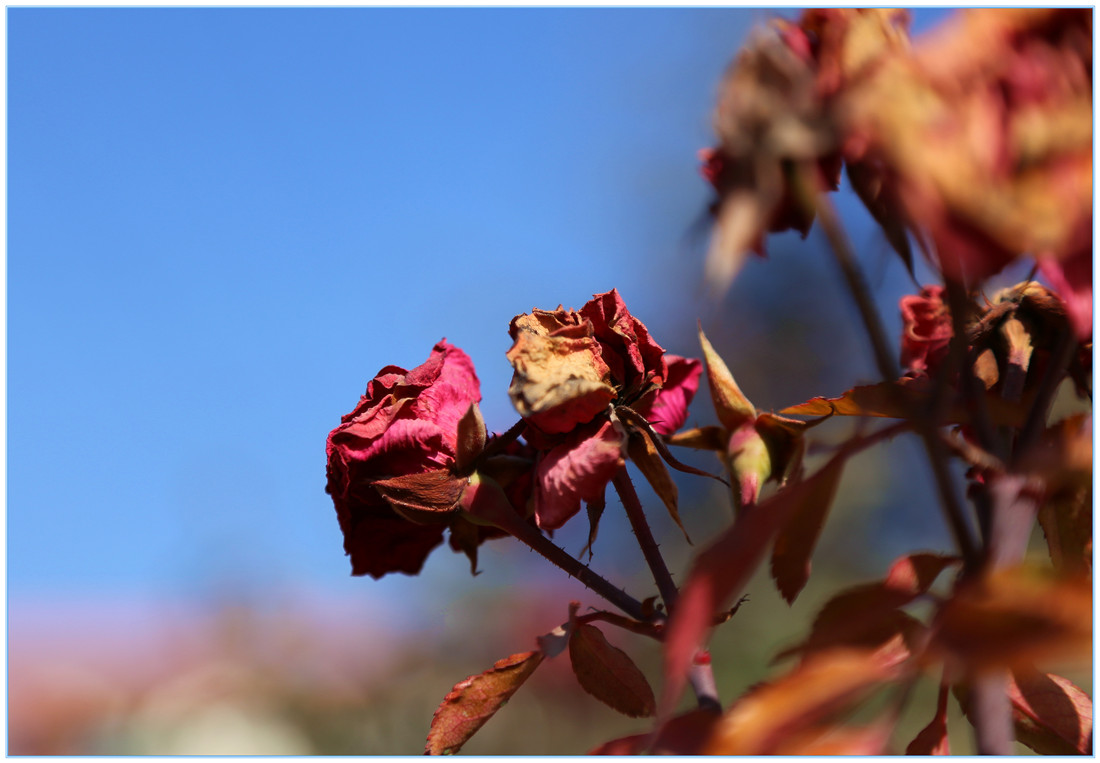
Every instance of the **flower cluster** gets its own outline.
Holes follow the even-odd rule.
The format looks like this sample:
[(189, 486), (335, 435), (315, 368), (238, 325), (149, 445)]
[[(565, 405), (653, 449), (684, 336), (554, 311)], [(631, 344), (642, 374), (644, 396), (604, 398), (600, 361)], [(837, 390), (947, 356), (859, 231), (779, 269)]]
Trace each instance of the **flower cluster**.
[[(479, 543), (505, 533), (469, 511), (468, 484), (489, 479), (502, 488), (517, 515), (545, 530), (557, 529), (579, 511), (581, 502), (602, 502), (606, 486), (629, 457), (631, 431), (643, 420), (657, 434), (673, 434), (684, 422), (701, 373), (701, 362), (665, 353), (614, 290), (594, 297), (579, 311), (561, 308), (516, 316), (509, 327), (514, 343), (506, 355), (516, 372), (508, 392), (521, 418), (525, 443), (488, 437), (476, 407), (482, 396), (472, 361), (463, 351), (441, 340), (425, 363), (409, 372), (389, 365), (372, 378), (358, 404), (328, 436), (328, 493), (332, 496), (354, 575), (381, 576), (391, 572), (418, 573), (431, 550), (441, 544), (448, 528), (452, 548), (468, 553), (474, 566)], [(628, 422), (615, 412), (625, 409), (632, 415)]]

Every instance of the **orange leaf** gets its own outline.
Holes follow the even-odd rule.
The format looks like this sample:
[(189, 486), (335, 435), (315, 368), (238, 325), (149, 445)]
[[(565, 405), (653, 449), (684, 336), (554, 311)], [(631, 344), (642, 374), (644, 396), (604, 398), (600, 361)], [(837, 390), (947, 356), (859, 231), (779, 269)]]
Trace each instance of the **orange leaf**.
[(804, 481), (790, 485), (739, 516), (733, 524), (696, 557), (671, 616), (665, 638), (664, 688), (661, 700), (662, 715), (670, 710), (684, 688), (687, 674), (697, 651), (712, 627), (716, 617), (743, 588), (763, 558), (768, 546), (780, 529), (803, 504), (814, 501), (834, 488), (847, 456), (843, 453), (835, 456), (816, 473)]
[[(838, 415), (907, 418), (926, 409), (935, 386), (927, 377), (903, 377), (895, 381), (855, 387), (835, 398), (816, 397), (806, 402), (783, 409), (780, 414), (813, 416)], [(989, 395), (987, 401), (991, 422), (999, 425), (1018, 426), (1022, 425), (1029, 407), (1023, 404), (1013, 405), (1003, 400), (997, 395)], [(943, 424), (964, 424), (970, 422), (971, 407), (959, 401), (949, 406), (944, 415)]]
[(1024, 567), (1001, 569), (983, 578), (960, 586), (952, 597), (947, 600), (935, 618), (930, 648), (957, 658), (972, 671), (1000, 666), (1011, 667), (1049, 658), (1061, 660), (1088, 658), (1092, 649), (1092, 607), (1091, 582), (1083, 579), (1055, 579)]
[(835, 495), (842, 471), (838, 468), (829, 475), (830, 479), (821, 481), (816, 487), (814, 494), (799, 502), (789, 519), (785, 522), (776, 539), (771, 559), (771, 573), (781, 594), (789, 604), (793, 602), (807, 582), (810, 572), (812, 555)]
[(425, 754), (453, 754), (506, 703), (530, 676), (543, 659), (542, 652), (534, 651), (516, 654), (499, 661), (490, 669), (478, 675), (469, 677), (455, 685), (434, 714), (429, 732), (425, 749)]
[(626, 653), (610, 644), (599, 629), (592, 625), (577, 624), (569, 641), (569, 653), (574, 672), (580, 684), (587, 692), (617, 711), (631, 717), (648, 717), (654, 714), (656, 705), (652, 690), (645, 677)]
[(872, 690), (896, 676), (898, 672), (868, 651), (844, 649), (823, 653), (803, 662), (790, 672), (773, 681), (757, 686), (735, 703), (719, 722), (705, 749), (706, 754), (731, 755), (762, 755), (778, 753), (793, 738), (799, 738), (802, 745), (813, 744), (815, 729), (822, 735), (830, 729), (820, 726), (821, 722), (858, 701)]
[(1065, 678), (1028, 669), (1015, 671), (1009, 686), (1009, 694), (1013, 708), (1017, 740), (1039, 753), (1057, 755), (1076, 754), (1092, 755), (1093, 712), (1091, 699), (1083, 691)]
[(892, 731), (891, 724), (881, 722), (866, 727), (816, 726), (784, 739), (776, 748), (773, 754), (784, 756), (831, 756), (882, 755), (886, 754), (886, 746)]

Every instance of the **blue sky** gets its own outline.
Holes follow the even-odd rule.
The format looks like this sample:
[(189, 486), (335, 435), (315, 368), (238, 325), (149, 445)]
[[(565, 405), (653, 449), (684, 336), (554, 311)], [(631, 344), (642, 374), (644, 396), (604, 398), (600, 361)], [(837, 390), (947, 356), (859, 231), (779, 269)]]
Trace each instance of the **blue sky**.
[[(614, 286), (669, 350), (697, 354), (693, 346), (663, 340), (671, 333), (690, 338), (698, 310), (701, 253), (686, 234), (709, 198), (696, 170), (695, 152), (710, 142), (709, 114), (719, 76), (762, 11), (718, 9), (12, 9), (8, 12), (8, 582), (12, 596), (195, 593), (231, 580), (246, 586), (310, 585), (350, 591), (349, 568), (324, 482), (324, 438), (379, 368), (390, 363), (412, 368), (443, 335), (470, 353), (479, 371), (489, 427), (504, 430), (516, 417), (508, 402), (507, 325), (513, 315), (537, 307), (575, 306)], [(450, 574), (466, 570), (457, 557), (429, 563)]]

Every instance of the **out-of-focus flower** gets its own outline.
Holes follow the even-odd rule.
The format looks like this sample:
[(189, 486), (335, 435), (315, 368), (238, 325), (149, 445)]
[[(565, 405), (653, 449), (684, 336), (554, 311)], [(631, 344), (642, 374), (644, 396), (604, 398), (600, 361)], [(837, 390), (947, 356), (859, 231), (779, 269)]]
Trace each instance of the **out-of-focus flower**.
[(903, 296), (899, 301), (903, 322), (901, 349), (901, 362), (912, 375), (934, 375), (945, 355), (953, 333), (951, 314), (943, 301), (943, 286), (930, 286), (922, 288), (920, 294)]
[(540, 527), (554, 530), (578, 512), (582, 501), (600, 501), (605, 488), (624, 461), (629, 432), (613, 413), (614, 407), (625, 406), (646, 419), (657, 434), (670, 434), (683, 425), (702, 370), (699, 361), (665, 354), (642, 323), (631, 315), (616, 290), (594, 296), (582, 309), (537, 310), (514, 317), (509, 328), (514, 344), (506, 354), (515, 371), (509, 391), (513, 403), (528, 425), (526, 439), (540, 452), (536, 469), (535, 514)]
[(900, 201), (904, 223), (924, 232), (946, 277), (978, 281), (993, 275), (1014, 259), (1026, 255), (1061, 261), (1083, 248), (1091, 250), (1092, 206), (1092, 150), (1091, 11), (1087, 9), (979, 9), (962, 11), (935, 33), (915, 44), (912, 50), (898, 49), (844, 89), (834, 114), (843, 136), (845, 161), (866, 162), (882, 168), (881, 180)]
[[(814, 194), (824, 190), (837, 190), (841, 167), (843, 138), (832, 110), (833, 99), (854, 79), (860, 77), (867, 66), (888, 51), (906, 46), (905, 26), (909, 17), (902, 11), (837, 9), (806, 12), (797, 24), (780, 19), (760, 32), (746, 46), (725, 75), (713, 121), (719, 144), (700, 153), (703, 174), (719, 196), (711, 208), (716, 220), (705, 267), (708, 284), (719, 290), (727, 289), (750, 251), (764, 255), (764, 234), (795, 229), (805, 238), (815, 217)], [(862, 196), (872, 193), (869, 180), (856, 184)]]
[(481, 391), (471, 360), (464, 352), (443, 340), (434, 347), (427, 361), (411, 371), (388, 365), (371, 380), (359, 403), (327, 437), (327, 492), (332, 496), (343, 535), (345, 552), (351, 557), (353, 575), (369, 575), (377, 579), (390, 572), (418, 573), (431, 550), (442, 542), (445, 528), (451, 528), (451, 547), (466, 552), (476, 566), (476, 548), (485, 538), (504, 533), (469, 523), (457, 505), (467, 482), (456, 461), (472, 446), (459, 442), (465, 437), (479, 442), (473, 448), (483, 447), (487, 437), (476, 407)]

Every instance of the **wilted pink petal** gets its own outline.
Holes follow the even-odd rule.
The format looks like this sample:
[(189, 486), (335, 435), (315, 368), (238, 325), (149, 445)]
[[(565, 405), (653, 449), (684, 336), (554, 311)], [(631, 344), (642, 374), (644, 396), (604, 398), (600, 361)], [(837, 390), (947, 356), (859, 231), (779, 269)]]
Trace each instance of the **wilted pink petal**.
[(910, 295), (901, 298), (900, 305), (903, 321), (903, 330), (901, 352), (901, 362), (914, 374), (933, 374), (945, 355), (953, 332), (951, 316), (942, 298), (944, 288), (940, 286), (923, 287), (919, 295)]
[(623, 435), (612, 421), (606, 420), (601, 423), (579, 428), (561, 444), (542, 455), (536, 468), (535, 513), (538, 525), (545, 529), (557, 529), (580, 510), (580, 502), (599, 498), (617, 470), (623, 463)]
[(612, 377), (628, 390), (639, 390), (661, 372), (664, 351), (650, 336), (645, 326), (630, 314), (617, 291), (613, 289), (609, 292), (596, 295), (581, 309), (580, 314), (590, 321), (596, 338), (604, 348), (603, 357), (611, 371)]
[(637, 411), (647, 418), (657, 433), (664, 435), (671, 435), (680, 428), (687, 419), (688, 407), (697, 391), (702, 370), (702, 363), (697, 359), (691, 359), (669, 354), (665, 356), (667, 367), (664, 385), (654, 398), (647, 411), (643, 410)]
[[(368, 574), (376, 578), (390, 572), (418, 573), (430, 551), (442, 542), (444, 529), (453, 518), (439, 495), (450, 495), (461, 488), (461, 477), (443, 471), (436, 480), (420, 481), (415, 477), (453, 467), (456, 453), (458, 423), (472, 404), (480, 400), (479, 384), (471, 361), (465, 353), (444, 341), (437, 343), (426, 362), (410, 371), (387, 365), (370, 383), (355, 409), (330, 433), (326, 444), (327, 464), (327, 491), (332, 497), (354, 576)], [(476, 547), (482, 535), (470, 534), (464, 545)], [(413, 515), (431, 520), (432, 524), (420, 524), (405, 517)]]

